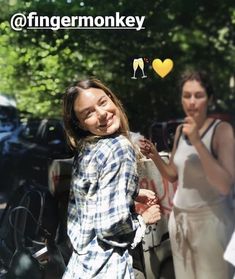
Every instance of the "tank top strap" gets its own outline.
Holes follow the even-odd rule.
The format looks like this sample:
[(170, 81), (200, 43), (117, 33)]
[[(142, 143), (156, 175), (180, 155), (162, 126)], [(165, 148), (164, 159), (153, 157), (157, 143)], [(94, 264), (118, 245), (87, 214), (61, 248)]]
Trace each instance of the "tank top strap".
[(176, 140), (176, 150), (177, 148), (182, 134), (183, 127), (183, 124), (181, 124), (179, 128), (179, 134)]
[[(201, 139), (204, 143), (209, 148), (213, 155), (214, 156), (212, 145), (213, 139), (216, 129), (216, 127), (223, 121), (219, 119), (213, 119), (211, 123), (210, 123), (206, 129), (202, 134), (200, 137)], [(191, 144), (188, 138), (184, 135), (182, 131), (183, 127), (183, 125), (181, 125), (180, 129), (179, 134), (176, 140), (176, 150), (178, 146), (181, 139), (187, 142), (188, 145), (192, 145)]]
[(221, 121), (220, 119), (213, 119), (206, 129), (201, 136), (202, 139), (207, 133), (211, 133), (212, 131), (212, 134), (217, 126)]
[(210, 130), (211, 135), (210, 138), (211, 138), (210, 143), (210, 148), (211, 152), (215, 159), (216, 157), (217, 159), (217, 156), (214, 150), (213, 145), (213, 141), (216, 130), (216, 129), (221, 122), (222, 124), (222, 120), (220, 119), (214, 119), (210, 126), (211, 126), (210, 128), (211, 132)]

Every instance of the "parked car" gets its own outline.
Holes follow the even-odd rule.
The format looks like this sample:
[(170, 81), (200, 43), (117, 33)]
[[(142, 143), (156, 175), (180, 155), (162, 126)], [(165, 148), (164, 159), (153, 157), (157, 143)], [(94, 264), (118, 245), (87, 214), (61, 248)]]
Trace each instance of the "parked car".
[(32, 180), (42, 185), (48, 186), (48, 167), (52, 160), (58, 158), (67, 158), (73, 156), (67, 144), (62, 122), (61, 120), (51, 119), (31, 119), (21, 125), (4, 144), (2, 148), (2, 155), (4, 174), (5, 178), (3, 182), (12, 188), (16, 187), (21, 181), (28, 180)]
[[(171, 120), (160, 122), (156, 121), (151, 124), (149, 131), (149, 137), (153, 142), (157, 144), (157, 148), (159, 152), (162, 151), (171, 152), (173, 146), (175, 131), (179, 124), (183, 123), (183, 119), (173, 119), (175, 120)], [(210, 117), (218, 119), (229, 122), (234, 128), (235, 130), (235, 117), (233, 113), (233, 115), (228, 113), (216, 113), (214, 112), (209, 115)]]
[(9, 97), (2, 95), (0, 95), (0, 151), (4, 141), (8, 138), (9, 138), (12, 133), (19, 125), (20, 124), (19, 119), (18, 111), (16, 107), (16, 102), (15, 104), (14, 100)]
[(160, 152), (161, 151), (171, 152), (173, 145), (175, 132), (178, 125), (182, 123), (184, 121), (181, 119), (176, 119), (174, 120), (170, 120), (162, 122), (153, 122), (149, 130), (149, 137), (153, 143), (154, 142), (157, 146), (157, 150)]

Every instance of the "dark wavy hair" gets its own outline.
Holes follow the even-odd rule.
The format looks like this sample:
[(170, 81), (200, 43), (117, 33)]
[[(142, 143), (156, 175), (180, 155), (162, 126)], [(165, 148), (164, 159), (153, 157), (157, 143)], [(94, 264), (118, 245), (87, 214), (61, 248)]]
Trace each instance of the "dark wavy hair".
[(183, 73), (180, 78), (179, 83), (179, 88), (181, 93), (182, 91), (182, 89), (185, 83), (190, 80), (190, 81), (194, 80), (198, 81), (205, 90), (208, 97), (209, 98), (214, 96), (214, 90), (212, 84), (208, 75), (205, 71), (199, 70), (188, 70), (184, 72)]
[(88, 79), (75, 82), (73, 85), (67, 88), (63, 97), (63, 117), (65, 129), (69, 144), (74, 149), (78, 148), (84, 141), (89, 140), (89, 141), (100, 137), (92, 134), (88, 131), (83, 130), (79, 125), (79, 121), (74, 111), (74, 104), (76, 99), (82, 91), (91, 88), (95, 88), (103, 90), (108, 97), (110, 98), (120, 111), (120, 127), (116, 133), (122, 134), (129, 139), (129, 126), (127, 117), (123, 107), (120, 101), (110, 89), (103, 84), (100, 80), (93, 78)]

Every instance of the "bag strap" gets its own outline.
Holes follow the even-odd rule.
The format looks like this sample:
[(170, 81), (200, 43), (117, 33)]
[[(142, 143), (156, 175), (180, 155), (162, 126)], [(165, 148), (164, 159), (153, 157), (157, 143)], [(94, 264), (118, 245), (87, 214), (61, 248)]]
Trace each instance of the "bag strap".
[[(19, 248), (19, 240), (20, 242), (19, 235), (19, 230), (15, 229), (14, 228), (16, 228), (19, 222), (18, 221), (19, 217), (22, 217), (22, 215), (19, 215), (19, 212), (16, 216), (14, 223), (13, 231), (14, 231), (14, 237), (15, 247), (18, 248)], [(25, 206), (25, 203), (28, 203), (29, 206), (30, 200), (27, 201), (27, 199), (33, 191), (38, 192), (39, 196), (40, 196), (40, 200), (44, 199), (43, 198), (40, 192), (37, 191), (33, 189), (30, 189), (25, 192), (19, 203), (19, 206)], [(24, 227), (26, 223), (26, 216), (27, 215), (23, 216), (23, 222), (21, 219), (21, 223), (24, 222)], [(24, 233), (21, 232), (20, 234), (21, 236), (21, 244), (22, 244)], [(10, 211), (14, 211), (14, 207), (13, 209)], [(11, 212), (10, 214), (9, 218), (11, 216)], [(35, 233), (36, 235), (36, 230)], [(41, 208), (40, 209), (41, 211)], [(21, 226), (22, 228), (22, 225)], [(37, 231), (37, 228), (36, 229)]]
[[(12, 214), (16, 211), (20, 210), (24, 210), (30, 215), (32, 219), (37, 225), (41, 231), (44, 237), (48, 239), (51, 237), (51, 233), (40, 224), (33, 215), (31, 211), (27, 208), (23, 206), (18, 206), (13, 209), (12, 209), (10, 214), (9, 217), (9, 222), (13, 229), (17, 231), (21, 234), (22, 234), (22, 230), (21, 232), (17, 227), (17, 221), (16, 223), (17, 217), (15, 221), (16, 222), (12, 222)], [(38, 242), (39, 244), (43, 244), (42, 243), (35, 240), (33, 240), (29, 237), (27, 235), (27, 238), (33, 242)]]
[(0, 227), (2, 227), (4, 220), (5, 216), (7, 213), (10, 207), (13, 205), (16, 198), (22, 190), (22, 188), (25, 186), (23, 185), (22, 185), (16, 189), (12, 194), (9, 199), (5, 208), (1, 215), (0, 222)]
[[(15, 247), (19, 249), (20, 243), (21, 245), (23, 244), (24, 245), (23, 241), (24, 237), (31, 241), (31, 242), (39, 244), (46, 244), (32, 239), (28, 236), (24, 236), (24, 232), (21, 231), (23, 230), (19, 230), (18, 226), (20, 214), (17, 214), (13, 223), (12, 214), (15, 213), (20, 210), (25, 210), (26, 214), (29, 214), (32, 219), (37, 226), (36, 227), (35, 232), (35, 236), (40, 231), (41, 231), (43, 236), (47, 239), (49, 240), (51, 237), (51, 233), (46, 230), (46, 229), (42, 227), (42, 221), (45, 202), (45, 193), (41, 193), (40, 191), (34, 189), (30, 189), (32, 190), (29, 190), (25, 193), (20, 201), (20, 205), (12, 209), (9, 215), (9, 222), (12, 227), (14, 231), (14, 237)], [(39, 214), (38, 219), (36, 219), (32, 212), (25, 206), (24, 207), (25, 201), (29, 196), (32, 192), (36, 193), (39, 195), (40, 199), (40, 210)], [(21, 238), (19, 240), (19, 236), (20, 234)]]

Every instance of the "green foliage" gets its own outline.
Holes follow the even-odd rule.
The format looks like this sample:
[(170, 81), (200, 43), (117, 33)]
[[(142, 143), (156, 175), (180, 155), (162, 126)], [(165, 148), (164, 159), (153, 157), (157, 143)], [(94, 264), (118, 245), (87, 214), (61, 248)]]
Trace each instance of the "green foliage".
[[(65, 89), (72, 81), (89, 76), (95, 76), (105, 82), (119, 95), (125, 106), (130, 120), (132, 129), (146, 132), (153, 120), (163, 120), (180, 117), (181, 113), (176, 83), (180, 72), (187, 67), (199, 67), (209, 71), (216, 87), (218, 101), (216, 109), (232, 113), (235, 109), (234, 94), (229, 87), (229, 78), (234, 74), (235, 60), (234, 31), (235, 25), (235, 10), (234, 1), (230, 0), (219, 1), (199, 0), (195, 1), (177, 0), (162, 0), (134, 1), (121, 0), (115, 1), (102, 0), (98, 2), (89, 0), (78, 1), (52, 0), (28, 1), (0, 1), (2, 11), (0, 15), (0, 91), (16, 96), (19, 108), (38, 116), (59, 116), (61, 112), (61, 98)], [(145, 15), (145, 30), (140, 31), (128, 30), (25, 30), (18, 32), (11, 29), (9, 25), (10, 16), (18, 11), (28, 13), (35, 10), (40, 15), (113, 15), (117, 10), (123, 15)], [(152, 70), (151, 63), (156, 58), (164, 59), (171, 58), (174, 62), (174, 69), (166, 78), (162, 79)], [(147, 57), (150, 62), (145, 64), (146, 79), (140, 79), (141, 73), (137, 72), (138, 80), (132, 80), (132, 60), (139, 57)]]

